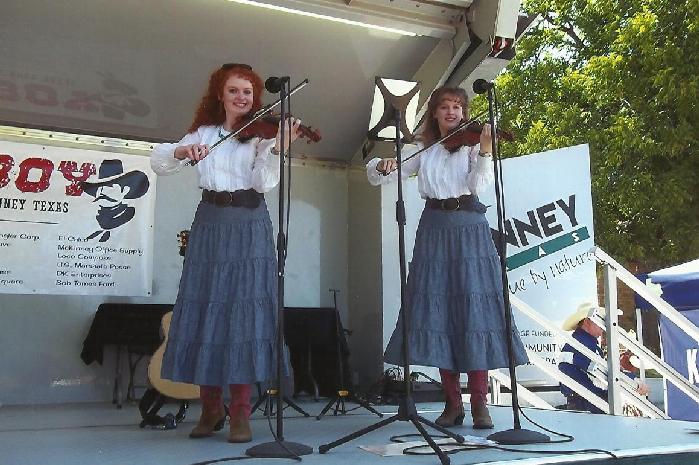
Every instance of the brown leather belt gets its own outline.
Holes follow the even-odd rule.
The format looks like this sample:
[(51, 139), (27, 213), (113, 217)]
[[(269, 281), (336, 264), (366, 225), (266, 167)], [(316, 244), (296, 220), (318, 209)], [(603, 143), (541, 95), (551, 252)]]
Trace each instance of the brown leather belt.
[(264, 195), (252, 189), (242, 190), (238, 190), (233, 192), (223, 191), (215, 191), (204, 189), (202, 193), (202, 200), (206, 202), (211, 203), (219, 207), (225, 207), (229, 206), (233, 207), (256, 208), (258, 207), (264, 198)]
[(438, 199), (429, 198), (425, 201), (428, 208), (446, 211), (451, 211), (464, 210), (485, 213), (487, 209), (487, 207), (479, 201), (477, 196), (468, 194), (456, 198)]

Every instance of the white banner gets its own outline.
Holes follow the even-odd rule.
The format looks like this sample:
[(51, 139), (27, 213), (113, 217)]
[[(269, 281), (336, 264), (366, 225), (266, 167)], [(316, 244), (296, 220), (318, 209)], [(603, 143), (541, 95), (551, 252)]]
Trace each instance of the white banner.
[[(583, 302), (597, 303), (597, 291), (595, 262), (590, 250), (594, 243), (593, 216), (590, 183), (589, 152), (587, 144), (504, 160), (502, 164), (505, 205), (505, 234), (507, 242), (507, 265), (510, 294), (517, 296), (558, 326)], [(513, 311), (524, 345), (553, 364), (557, 364), (556, 356), (562, 346), (552, 334), (518, 312)], [(491, 228), (498, 229), (494, 188), (481, 196), (481, 202), (490, 206), (487, 215)], [(545, 378), (531, 366), (517, 370), (523, 380), (535, 380)]]
[(151, 171), (148, 157), (0, 141), (0, 293), (146, 296), (151, 294), (153, 233), (155, 194), (155, 174)]

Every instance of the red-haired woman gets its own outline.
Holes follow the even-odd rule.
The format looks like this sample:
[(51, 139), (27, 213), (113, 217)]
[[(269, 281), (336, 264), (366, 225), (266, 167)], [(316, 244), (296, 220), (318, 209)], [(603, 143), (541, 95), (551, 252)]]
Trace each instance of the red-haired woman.
[[(211, 151), (210, 146), (231, 132), (243, 118), (261, 108), (262, 80), (248, 65), (231, 64), (222, 66), (211, 75), (207, 91), (202, 99), (188, 134), (175, 144), (160, 144), (152, 151), (151, 166), (158, 175), (167, 175), (179, 172), (186, 162), (195, 161), (202, 194), (192, 225), (162, 368), (163, 378), (201, 386), (202, 413), (199, 422), (189, 435), (193, 438), (207, 437), (222, 427), (225, 416), (221, 386), (230, 385), (231, 400), (229, 442), (248, 442), (253, 438), (249, 424), (251, 383), (273, 379), (276, 360), (275, 339), (277, 309), (277, 264), (270, 217), (263, 195), (279, 183), (279, 155), (281, 147), (279, 138), (239, 140), (231, 137)], [(288, 143), (296, 139), (300, 121), (290, 122)]]
[[(442, 144), (431, 145), (468, 118), (468, 99), (463, 89), (442, 87), (434, 91), (428, 103), (427, 120), (423, 126), (418, 149), (433, 146), (403, 164), (402, 171), (404, 179), (417, 173), (419, 194), (427, 201), (418, 226), (408, 279), (406, 299), (410, 310), (409, 341), (409, 363), (439, 367), (446, 400), (444, 411), (435, 422), (443, 427), (461, 425), (465, 415), (461, 397), (459, 373), (467, 371), (473, 428), (492, 428), (493, 424), (486, 405), (487, 387), (487, 370), (508, 367), (507, 346), (500, 263), (485, 215), (486, 208), (476, 197), (493, 181), (492, 142), (489, 125), (484, 126), (479, 144), (473, 147), (464, 146), (451, 154)], [(368, 179), (374, 185), (385, 184), (396, 180), (396, 160), (375, 158), (367, 164)], [(403, 365), (402, 345), (402, 312), (385, 352), (385, 362)], [(515, 327), (512, 334), (516, 365), (527, 363), (526, 353)]]

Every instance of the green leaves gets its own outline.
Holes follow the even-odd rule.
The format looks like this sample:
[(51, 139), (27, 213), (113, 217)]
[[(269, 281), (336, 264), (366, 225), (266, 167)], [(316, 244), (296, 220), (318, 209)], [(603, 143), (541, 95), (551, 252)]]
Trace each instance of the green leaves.
[[(699, 256), (699, 85), (699, 0), (529, 0), (522, 5), (527, 12), (539, 15), (539, 22), (517, 43), (517, 56), (498, 80), (502, 125), (515, 134), (516, 142), (501, 145), (502, 156), (514, 156), (584, 143), (590, 144), (596, 241), (611, 254), (623, 260), (643, 262), (650, 268), (673, 264)], [(473, 103), (475, 113), (488, 107), (480, 96)]]

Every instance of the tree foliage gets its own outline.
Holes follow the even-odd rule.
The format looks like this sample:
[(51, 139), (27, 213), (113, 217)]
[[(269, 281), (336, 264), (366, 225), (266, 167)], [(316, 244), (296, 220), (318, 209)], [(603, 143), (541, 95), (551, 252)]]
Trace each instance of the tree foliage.
[[(501, 146), (503, 156), (514, 156), (585, 143), (590, 145), (592, 186), (596, 242), (611, 254), (626, 262), (636, 261), (651, 269), (674, 264), (699, 257), (699, 63), (699, 0), (525, 0), (522, 7), (527, 13), (539, 15), (533, 27), (517, 44), (517, 56), (497, 80), (501, 114), (501, 125), (513, 131), (517, 142)], [(474, 111), (485, 106), (485, 101), (476, 101)]]

